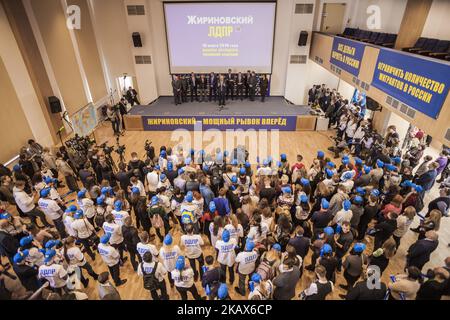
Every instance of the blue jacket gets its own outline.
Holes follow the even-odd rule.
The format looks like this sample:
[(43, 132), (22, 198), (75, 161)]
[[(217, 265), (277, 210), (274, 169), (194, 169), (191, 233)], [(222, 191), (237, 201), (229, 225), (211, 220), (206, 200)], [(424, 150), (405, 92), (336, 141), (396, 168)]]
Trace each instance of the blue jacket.
[(213, 201), (214, 197), (214, 194), (211, 189), (208, 185), (200, 184), (199, 189), (201, 194), (204, 199), (204, 209), (206, 210), (209, 206), (210, 202)]
[(229, 215), (230, 211), (230, 208), (228, 199), (220, 197), (216, 198), (214, 198), (214, 202), (219, 215), (222, 216), (224, 216)]
[(435, 180), (437, 176), (437, 171), (435, 170), (429, 170), (419, 177), (418, 178), (416, 182), (416, 184), (417, 184), (423, 187), (424, 191), (428, 191), (429, 190), (433, 187)]

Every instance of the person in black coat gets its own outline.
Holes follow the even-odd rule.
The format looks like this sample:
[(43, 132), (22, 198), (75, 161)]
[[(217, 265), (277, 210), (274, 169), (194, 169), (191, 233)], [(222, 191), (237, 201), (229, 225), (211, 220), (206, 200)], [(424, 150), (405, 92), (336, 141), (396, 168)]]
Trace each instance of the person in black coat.
[(269, 83), (268, 78), (267, 80), (267, 75), (263, 75), (263, 76), (260, 81), (261, 101), (262, 102), (266, 101), (265, 100), (266, 94), (267, 96), (267, 91)]
[(130, 260), (133, 267), (134, 271), (137, 271), (138, 263), (136, 260), (136, 256), (138, 259), (141, 263), (141, 256), (137, 250), (137, 245), (140, 241), (138, 234), (138, 231), (136, 227), (132, 226), (131, 222), (132, 222), (130, 217), (124, 218), (124, 224), (122, 227), (122, 232), (124, 240), (125, 247), (128, 252), (130, 256)]
[(307, 255), (310, 248), (311, 240), (307, 237), (303, 237), (304, 231), (303, 227), (299, 226), (297, 226), (295, 230), (295, 236), (289, 240), (288, 244), (294, 247), (297, 255), (298, 255), (304, 260), (306, 255)]
[(172, 83), (172, 87), (173, 91), (175, 105), (181, 104), (182, 103), (181, 100), (182, 83), (180, 77), (176, 75), (173, 75)]
[(216, 97), (217, 83), (217, 78), (213, 71), (211, 72), (209, 76), (209, 101), (213, 100), (216, 101)]
[(191, 102), (195, 101), (194, 100), (194, 95), (195, 97), (195, 99), (198, 103), (198, 100), (199, 102), (197, 89), (198, 85), (198, 79), (194, 73), (192, 72), (189, 78), (189, 85), (191, 98)]
[(448, 284), (449, 278), (449, 272), (445, 268), (439, 267), (432, 269), (428, 270), (427, 274), (428, 280), (423, 283), (417, 293), (416, 300), (441, 300), (441, 297), (447, 293), (446, 289)]
[(28, 255), (28, 250), (24, 250), (23, 252), (18, 253), (14, 256), (14, 260), (13, 269), (15, 273), (26, 290), (34, 292), (39, 289), (39, 282), (37, 277), (38, 275), (38, 269), (30, 266), (26, 264), (25, 259)]
[(297, 283), (300, 278), (301, 273), (298, 267), (294, 265), (293, 259), (287, 257), (284, 261), (281, 267), (282, 271), (278, 276), (274, 278), (273, 283), (275, 287), (273, 295), (274, 300), (291, 300), (295, 295), (295, 290)]
[(257, 81), (256, 73), (254, 72), (252, 72), (250, 77), (248, 78), (247, 79), (248, 89), (250, 100), (250, 101), (254, 101), (256, 89)]
[[(373, 288), (369, 288), (367, 279), (364, 279), (353, 286), (349, 291), (346, 296), (346, 300), (383, 300), (386, 294), (387, 288), (386, 284), (380, 281), (379, 284), (379, 288), (375, 287)], [(375, 271), (369, 267), (366, 273), (365, 277), (368, 278), (374, 275)], [(374, 287), (377, 284), (373, 283)]]
[(227, 100), (231, 98), (231, 100), (234, 100), (234, 91), (235, 79), (235, 75), (233, 74), (231, 69), (228, 69), (228, 72), (226, 76), (225, 75), (226, 83), (226, 98)]
[(239, 72), (236, 77), (236, 82), (237, 86), (236, 87), (236, 96), (238, 99), (239, 97), (242, 102), (243, 98), (244, 88), (246, 81), (246, 77), (240, 72)]
[(19, 240), (15, 237), (7, 232), (6, 229), (8, 225), (8, 221), (6, 219), (2, 219), (1, 221), (0, 219), (0, 255), (2, 256), (6, 256), (12, 264), (14, 255), (16, 254), (19, 247)]
[(137, 91), (130, 86), (126, 93), (126, 97), (129, 102), (133, 107), (135, 103), (138, 105), (140, 105), (140, 103), (137, 96), (139, 96), (138, 95)]
[(122, 129), (125, 130), (124, 117), (127, 113), (128, 115), (127, 106), (127, 101), (125, 98), (121, 98), (120, 102), (118, 104), (119, 112), (121, 116), (121, 119)]
[(430, 260), (431, 253), (437, 249), (439, 243), (438, 236), (436, 232), (431, 230), (425, 234), (425, 238), (417, 241), (409, 247), (408, 252), (406, 257), (407, 261), (406, 267), (414, 266), (421, 270), (426, 263)]
[(385, 220), (375, 225), (375, 230), (376, 230), (374, 242), (374, 250), (381, 248), (384, 242), (391, 237), (394, 232), (397, 228), (397, 214), (393, 212), (389, 212)]
[(198, 80), (197, 89), (201, 97), (201, 102), (207, 101), (206, 100), (206, 96), (208, 88), (207, 80), (204, 74), (201, 74), (200, 78)]

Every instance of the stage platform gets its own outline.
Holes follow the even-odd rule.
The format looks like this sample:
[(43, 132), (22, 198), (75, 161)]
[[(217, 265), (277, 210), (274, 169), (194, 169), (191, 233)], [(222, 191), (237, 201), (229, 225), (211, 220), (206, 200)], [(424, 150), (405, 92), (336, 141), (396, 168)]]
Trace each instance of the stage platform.
[(316, 117), (310, 114), (311, 109), (307, 106), (294, 105), (289, 103), (282, 97), (268, 97), (264, 103), (260, 101), (260, 96), (256, 101), (242, 100), (227, 100), (224, 108), (220, 110), (217, 102), (189, 102), (175, 106), (173, 97), (161, 97), (149, 105), (142, 105), (134, 106), (125, 118), (125, 123), (127, 130), (146, 131), (167, 131), (182, 128), (194, 131), (194, 124), (202, 123), (202, 129), (205, 130), (214, 128), (219, 130), (234, 129), (276, 129), (284, 131), (315, 130)]

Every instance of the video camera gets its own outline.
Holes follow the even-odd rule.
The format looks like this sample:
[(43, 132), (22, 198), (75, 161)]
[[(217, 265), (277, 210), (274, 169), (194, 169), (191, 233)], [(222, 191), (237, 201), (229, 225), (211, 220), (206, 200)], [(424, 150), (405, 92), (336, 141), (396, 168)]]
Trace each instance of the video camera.
[(155, 157), (155, 151), (153, 145), (152, 147), (152, 142), (146, 139), (144, 149), (145, 149), (147, 156), (147, 158), (153, 160)]

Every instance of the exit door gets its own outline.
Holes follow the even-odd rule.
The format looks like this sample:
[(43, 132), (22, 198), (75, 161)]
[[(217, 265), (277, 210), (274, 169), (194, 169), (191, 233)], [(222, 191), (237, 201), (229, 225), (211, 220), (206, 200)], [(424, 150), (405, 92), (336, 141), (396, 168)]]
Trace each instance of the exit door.
[(333, 34), (338, 34), (342, 33), (345, 15), (346, 7), (346, 3), (323, 3), (323, 7), (320, 31)]

